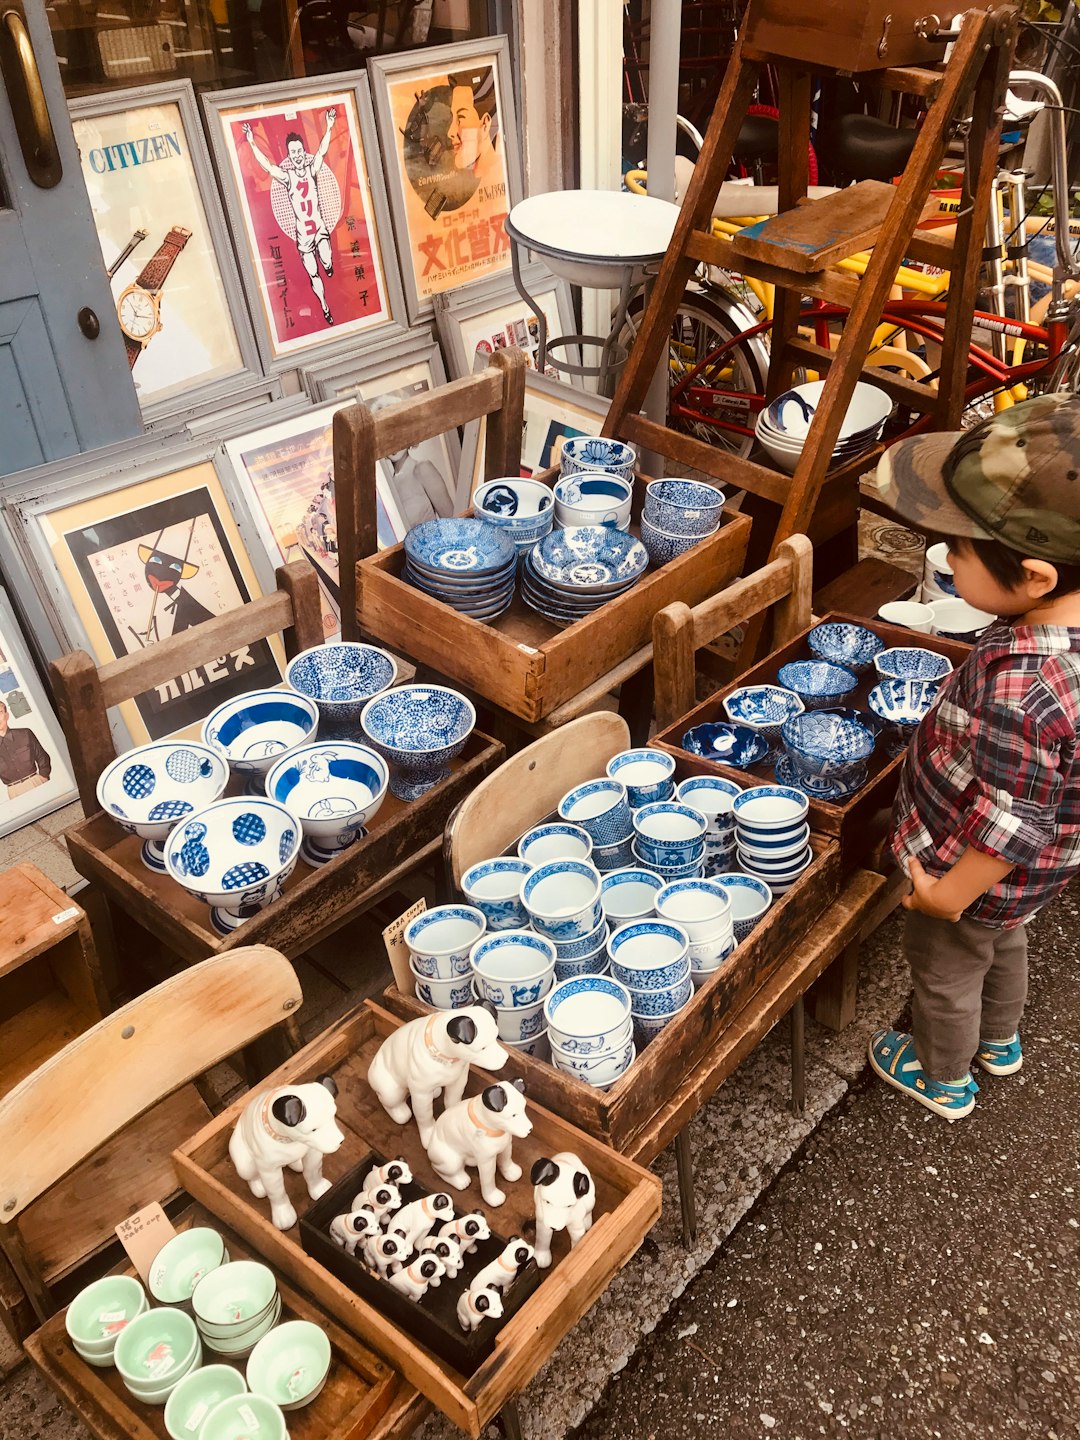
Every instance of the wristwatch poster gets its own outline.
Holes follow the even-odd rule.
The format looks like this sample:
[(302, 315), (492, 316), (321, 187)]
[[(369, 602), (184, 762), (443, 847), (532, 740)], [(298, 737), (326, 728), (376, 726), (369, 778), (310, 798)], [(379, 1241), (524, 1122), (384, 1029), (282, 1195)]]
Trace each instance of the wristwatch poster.
[(191, 237), (191, 231), (181, 226), (176, 226), (169, 231), (159, 249), (132, 284), (122, 291), (117, 301), (117, 312), (127, 351), (129, 366), (133, 367), (150, 341), (163, 327), (161, 316), (161, 292), (173, 266)]

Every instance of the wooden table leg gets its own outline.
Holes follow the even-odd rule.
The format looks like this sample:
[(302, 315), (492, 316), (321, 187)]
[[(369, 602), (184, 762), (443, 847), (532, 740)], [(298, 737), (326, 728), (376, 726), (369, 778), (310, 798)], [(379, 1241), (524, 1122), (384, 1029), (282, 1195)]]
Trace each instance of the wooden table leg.
[(815, 984), (810, 993), (812, 1014), (817, 1022), (834, 1031), (840, 1031), (853, 1019), (856, 1011), (859, 959), (859, 942), (855, 941), (846, 947)]
[(499, 1412), (499, 1416), (503, 1431), (508, 1440), (522, 1440), (522, 1433), (518, 1403), (516, 1399), (504, 1403)]

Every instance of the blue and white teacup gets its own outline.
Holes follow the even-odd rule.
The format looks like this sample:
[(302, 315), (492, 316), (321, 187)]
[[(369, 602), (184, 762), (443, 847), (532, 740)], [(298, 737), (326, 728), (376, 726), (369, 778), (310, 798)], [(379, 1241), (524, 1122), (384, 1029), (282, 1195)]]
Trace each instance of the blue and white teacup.
[(633, 865), (632, 842), (632, 835), (612, 846), (594, 846), (591, 859), (597, 870), (604, 874)]
[(559, 860), (546, 863), (530, 872), (522, 884), (521, 897), (535, 930), (553, 940), (560, 942), (583, 938), (598, 927), (603, 918), (600, 897), (600, 875), (593, 865), (584, 862)]
[(725, 501), (723, 492), (709, 484), (688, 479), (667, 478), (652, 481), (647, 485), (643, 514), (645, 520), (672, 536), (704, 537), (713, 533), (719, 525)]
[(610, 927), (606, 918), (602, 918), (598, 925), (584, 937), (566, 941), (554, 941), (557, 963), (593, 956), (597, 950), (604, 950)]
[(764, 785), (748, 788), (734, 801), (733, 810), (740, 839), (752, 845), (783, 845), (792, 841), (806, 822), (809, 806), (806, 795), (792, 787), (776, 785)]
[(554, 944), (545, 937), (530, 930), (521, 929), (484, 936), (471, 948), (470, 961), (476, 990), (479, 996), (502, 1010), (534, 1006), (548, 994), (552, 986), (556, 953)]
[(410, 960), (410, 970), (413, 976), (416, 996), (423, 1002), (441, 1010), (451, 1010), (464, 1008), (475, 1003), (471, 980), (468, 976), (457, 976), (447, 979), (430, 978), (418, 974), (414, 962)]
[(592, 838), (594, 846), (609, 846), (619, 844), (632, 833), (631, 813), (625, 786), (617, 780), (604, 778), (589, 781), (575, 787), (564, 796), (557, 807), (560, 818), (585, 830)]
[(619, 927), (610, 935), (607, 945), (613, 975), (630, 989), (632, 994), (637, 991), (667, 989), (678, 984), (689, 971), (687, 932), (679, 925), (660, 919), (633, 921)]
[(602, 907), (609, 922), (616, 926), (635, 920), (651, 918), (655, 912), (655, 900), (657, 892), (663, 887), (663, 880), (656, 873), (640, 867), (633, 866), (603, 875), (601, 890)]
[(563, 477), (586, 471), (602, 471), (620, 476), (627, 481), (632, 480), (637, 456), (631, 446), (610, 438), (581, 435), (567, 438), (563, 442), (560, 455), (560, 470)]
[(427, 910), (414, 918), (405, 929), (404, 938), (415, 972), (423, 978), (448, 979), (459, 976), (467, 976), (471, 973), (470, 950), (486, 930), (485, 915), (475, 907), (460, 905), (446, 905)]
[(669, 883), (656, 896), (656, 907), (658, 916), (680, 927), (686, 934), (691, 945), (731, 932), (731, 907), (727, 891), (703, 877)]
[(554, 974), (556, 982), (584, 975), (605, 975), (610, 973), (610, 965), (605, 946), (601, 946), (590, 954), (574, 960), (556, 961)]
[(691, 976), (691, 992), (682, 1006), (675, 1013), (646, 1016), (637, 1014), (633, 1014), (633, 1026), (635, 1038), (640, 1050), (654, 1039), (693, 1002), (693, 985)]
[(631, 996), (632, 1013), (634, 1020), (671, 1015), (677, 1012), (686, 1004), (693, 992), (689, 958), (687, 955), (684, 975), (676, 982), (668, 987), (646, 990), (627, 987)]
[(702, 859), (704, 852), (704, 842), (708, 824), (706, 817), (699, 811), (674, 801), (665, 801), (644, 806), (633, 814), (633, 825), (638, 856), (648, 864), (657, 864), (666, 867), (687, 865)]
[(620, 752), (609, 761), (606, 768), (608, 778), (614, 779), (625, 785), (630, 808), (637, 809), (648, 804), (670, 799), (674, 792), (673, 776), (675, 767), (674, 757), (662, 751), (644, 748)]
[(676, 791), (678, 802), (705, 815), (708, 825), (705, 835), (706, 843), (708, 849), (722, 847), (734, 838), (735, 822), (733, 808), (734, 801), (741, 792), (741, 788), (733, 782), (717, 776), (704, 775), (691, 777), (681, 782)]
[(518, 842), (517, 855), (532, 868), (552, 860), (565, 859), (590, 860), (593, 848), (592, 837), (580, 827), (566, 822), (558, 823), (552, 822), (535, 827), (526, 832)]
[(462, 876), (461, 889), (469, 904), (482, 912), (486, 919), (488, 931), (499, 931), (523, 929), (529, 925), (529, 917), (520, 896), (522, 882), (534, 867), (528, 861), (512, 857), (497, 857), (474, 864)]
[(586, 975), (557, 983), (544, 1002), (551, 1044), (575, 1054), (599, 1053), (616, 1046), (628, 1038), (631, 1028), (630, 996), (627, 988), (610, 976)]
[[(526, 1005), (494, 1006), (496, 1013), (497, 1031), (500, 1040), (518, 1043), (541, 1034), (546, 1028), (543, 1012), (543, 998)], [(478, 978), (474, 976), (472, 988), (476, 1002), (493, 1004), (482, 994)], [(549, 985), (555, 980), (552, 974)]]
[(596, 1088), (605, 1089), (615, 1082), (628, 1070), (636, 1055), (636, 1048), (630, 1035), (620, 1045), (603, 1051), (583, 1054), (552, 1045), (551, 1049), (552, 1063), (558, 1069)]
[(769, 884), (761, 878), (744, 873), (728, 872), (715, 878), (723, 886), (728, 893), (731, 904), (733, 929), (736, 940), (740, 944), (766, 914), (773, 901), (773, 894)]

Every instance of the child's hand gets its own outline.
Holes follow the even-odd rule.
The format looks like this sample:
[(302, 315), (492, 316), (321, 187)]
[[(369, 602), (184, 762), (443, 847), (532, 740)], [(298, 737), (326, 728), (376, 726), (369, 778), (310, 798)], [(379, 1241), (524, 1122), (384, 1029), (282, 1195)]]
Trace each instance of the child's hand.
[(908, 862), (908, 875), (913, 887), (911, 894), (903, 898), (901, 902), (904, 908), (915, 910), (934, 918), (955, 922), (959, 920), (963, 911), (948, 902), (943, 904), (934, 897), (941, 887), (942, 882), (929, 877), (918, 859), (911, 856)]

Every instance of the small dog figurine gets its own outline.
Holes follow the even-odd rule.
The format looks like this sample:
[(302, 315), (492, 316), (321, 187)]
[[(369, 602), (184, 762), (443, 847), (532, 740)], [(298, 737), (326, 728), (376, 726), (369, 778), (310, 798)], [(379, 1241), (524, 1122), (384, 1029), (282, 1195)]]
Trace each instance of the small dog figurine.
[(465, 1189), (470, 1183), (466, 1165), (477, 1167), (482, 1197), (490, 1206), (500, 1206), (506, 1195), (495, 1184), (496, 1168), (503, 1178), (512, 1183), (521, 1177), (521, 1168), (511, 1158), (512, 1137), (525, 1138), (531, 1131), (532, 1125), (525, 1112), (524, 1085), (521, 1080), (490, 1085), (480, 1095), (447, 1107), (436, 1121), (427, 1148), (431, 1167), (448, 1183), (458, 1189)]
[(392, 1120), (403, 1126), (414, 1114), (422, 1143), (427, 1148), (434, 1122), (433, 1105), (441, 1091), (445, 1107), (459, 1103), (464, 1093), (470, 1063), (488, 1071), (502, 1068), (508, 1053), (499, 1043), (494, 1008), (478, 1005), (419, 1018), (398, 1028), (383, 1041), (368, 1070), (368, 1082)]
[(477, 1329), (484, 1319), (501, 1317), (503, 1310), (502, 1300), (499, 1291), (491, 1288), (476, 1287), (475, 1283), (468, 1288), (462, 1291), (457, 1303), (457, 1318), (463, 1330), (470, 1333)]
[(352, 1199), (352, 1210), (357, 1211), (367, 1206), (373, 1210), (380, 1222), (400, 1208), (401, 1199), (398, 1187), (390, 1182), (359, 1191)]
[(333, 1218), (328, 1231), (332, 1240), (343, 1248), (348, 1255), (354, 1255), (358, 1244), (366, 1238), (380, 1233), (379, 1221), (372, 1208), (366, 1205), (354, 1211)]
[(375, 1270), (384, 1278), (407, 1263), (412, 1254), (412, 1248), (399, 1236), (380, 1233), (364, 1240), (364, 1258), (371, 1269)]
[(311, 1199), (318, 1199), (331, 1188), (331, 1182), (322, 1176), (322, 1156), (336, 1152), (345, 1138), (335, 1122), (337, 1085), (329, 1075), (323, 1075), (316, 1082), (260, 1091), (248, 1102), (234, 1128), (229, 1144), (229, 1155), (240, 1178), (247, 1182), (255, 1198), (270, 1198), (272, 1223), (280, 1230), (288, 1230), (297, 1223), (296, 1211), (288, 1199), (283, 1178), (284, 1166), (302, 1172)]
[(561, 1152), (550, 1158), (540, 1158), (533, 1165), (531, 1175), (533, 1181), (536, 1228), (535, 1259), (539, 1268), (551, 1266), (551, 1241), (553, 1233), (566, 1229), (573, 1247), (591, 1226), (596, 1194), (591, 1175), (579, 1157), (571, 1152)]
[(411, 1169), (404, 1159), (398, 1158), (390, 1160), (381, 1166), (373, 1166), (362, 1182), (362, 1190), (367, 1191), (383, 1184), (391, 1184), (399, 1187), (411, 1183), (413, 1179)]
[(443, 1262), (447, 1278), (454, 1279), (464, 1266), (464, 1259), (459, 1241), (450, 1235), (440, 1234), (438, 1235), (429, 1235), (420, 1242), (417, 1248), (420, 1253), (432, 1253)]
[(502, 1291), (507, 1290), (534, 1255), (533, 1247), (520, 1238), (514, 1237), (506, 1245), (500, 1255), (479, 1271), (473, 1278), (470, 1288), (490, 1288)]
[(445, 1223), (441, 1226), (438, 1232), (439, 1237), (453, 1238), (459, 1242), (463, 1256), (471, 1253), (476, 1249), (478, 1241), (490, 1238), (490, 1229), (485, 1217), (479, 1212), (471, 1212), (463, 1216)]
[(444, 1269), (441, 1261), (433, 1255), (425, 1255), (416, 1259), (385, 1277), (391, 1286), (414, 1301), (420, 1300), (430, 1286), (435, 1288), (440, 1284)]
[(387, 1226), (388, 1232), (402, 1235), (416, 1249), (419, 1240), (427, 1236), (438, 1221), (453, 1218), (453, 1208), (451, 1197), (444, 1192), (438, 1192), (409, 1203), (388, 1218)]

